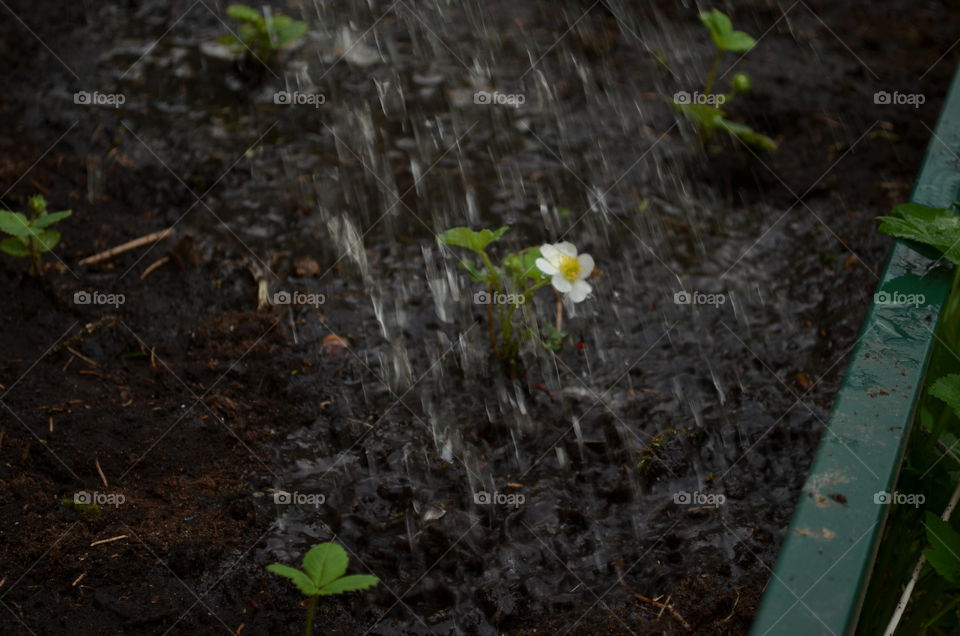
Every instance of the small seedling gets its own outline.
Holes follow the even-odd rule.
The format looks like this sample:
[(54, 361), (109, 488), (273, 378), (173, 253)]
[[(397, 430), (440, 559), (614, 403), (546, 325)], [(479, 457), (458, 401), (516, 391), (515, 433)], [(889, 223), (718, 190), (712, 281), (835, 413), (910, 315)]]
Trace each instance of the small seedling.
[(265, 567), (270, 572), (291, 579), (300, 590), (309, 600), (305, 636), (311, 636), (313, 629), (313, 623), (318, 597), (322, 595), (336, 595), (352, 591), (367, 589), (379, 583), (379, 579), (371, 575), (345, 575), (349, 560), (347, 553), (340, 545), (328, 542), (316, 545), (305, 554), (303, 560), (303, 571), (283, 564), (275, 563)]
[(92, 503), (86, 504), (77, 502), (72, 498), (65, 498), (60, 503), (61, 506), (73, 510), (85, 518), (94, 520), (102, 518), (102, 510), (99, 505)]
[(283, 14), (260, 13), (246, 5), (234, 4), (227, 7), (227, 15), (240, 23), (236, 33), (223, 36), (218, 40), (232, 49), (235, 54), (249, 53), (265, 63), (272, 61), (284, 46), (302, 37), (308, 29), (307, 23), (295, 20)]
[(753, 37), (742, 31), (734, 30), (730, 18), (718, 10), (714, 9), (699, 15), (701, 21), (708, 30), (715, 45), (715, 55), (705, 79), (701, 93), (690, 94), (685, 92), (676, 93), (673, 101), (675, 108), (694, 123), (704, 144), (708, 143), (717, 131), (723, 131), (751, 146), (766, 150), (777, 150), (777, 145), (771, 138), (755, 131), (748, 126), (728, 120), (722, 106), (732, 100), (735, 96), (749, 92), (751, 88), (750, 78), (742, 72), (733, 75), (729, 92), (715, 95), (714, 90), (720, 63), (726, 53), (746, 53), (757, 44)]
[(73, 213), (69, 210), (51, 213), (46, 212), (47, 205), (43, 196), (38, 195), (30, 198), (28, 202), (30, 217), (20, 212), (0, 211), (0, 230), (10, 236), (0, 242), (0, 251), (17, 258), (31, 258), (30, 274), (38, 276), (42, 274), (41, 255), (52, 250), (60, 240), (61, 236), (59, 232), (46, 229), (50, 226), (68, 217)]
[[(532, 339), (538, 340), (544, 348), (555, 351), (559, 350), (567, 334), (561, 330), (562, 315), (560, 301), (565, 296), (575, 303), (583, 301), (593, 290), (586, 280), (595, 268), (591, 255), (577, 253), (577, 249), (570, 243), (546, 244), (509, 253), (496, 266), (487, 252), (487, 247), (501, 238), (510, 228), (474, 230), (462, 226), (444, 231), (438, 238), (442, 244), (468, 249), (479, 257), (480, 264), (464, 259), (459, 262), (474, 282), (486, 284), (486, 288), (475, 293), (472, 300), (477, 304), (486, 305), (488, 336), (492, 352), (504, 361), (511, 376), (515, 374), (520, 348), (526, 342)], [(538, 329), (531, 313), (527, 311), (527, 301), (535, 291), (551, 283), (558, 294), (557, 324)]]

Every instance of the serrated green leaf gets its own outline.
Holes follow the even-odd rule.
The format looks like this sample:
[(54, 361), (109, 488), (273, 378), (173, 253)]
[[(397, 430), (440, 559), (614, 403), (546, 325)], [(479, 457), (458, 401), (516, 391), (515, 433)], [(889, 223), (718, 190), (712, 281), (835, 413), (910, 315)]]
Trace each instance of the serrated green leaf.
[(31, 224), (25, 215), (18, 212), (0, 211), (0, 231), (13, 236), (23, 236), (31, 234)]
[(441, 242), (449, 245), (466, 248), (478, 253), (482, 252), (488, 245), (500, 239), (509, 228), (508, 226), (504, 226), (495, 231), (484, 229), (480, 231), (475, 231), (466, 227), (458, 227), (447, 230), (438, 236)]
[(59, 242), (61, 238), (60, 232), (48, 230), (39, 233), (33, 238), (39, 244), (39, 248), (42, 253), (51, 251)]
[(913, 203), (896, 205), (893, 210), (894, 216), (881, 216), (876, 218), (881, 222), (879, 231), (888, 235), (917, 242), (935, 248), (948, 260), (956, 264), (960, 264), (960, 218), (948, 209), (933, 208)]
[(930, 545), (923, 553), (926, 559), (938, 574), (948, 581), (954, 584), (960, 584), (960, 535), (948, 523), (928, 511), (925, 522), (927, 538)]
[(319, 589), (340, 577), (346, 572), (349, 558), (343, 547), (337, 544), (328, 542), (316, 545), (307, 552), (303, 559), (303, 569)]
[(8, 237), (0, 242), (0, 251), (16, 258), (24, 258), (30, 255), (27, 245), (17, 237)]
[(53, 224), (58, 222), (72, 215), (72, 210), (67, 210), (53, 213), (44, 214), (33, 221), (34, 227), (42, 229), (46, 228)]
[(303, 594), (307, 596), (314, 596), (318, 594), (319, 590), (307, 574), (302, 571), (283, 564), (275, 563), (265, 567), (270, 572), (285, 577), (293, 581)]
[(333, 595), (351, 591), (363, 590), (373, 586), (379, 583), (379, 579), (371, 575), (348, 575), (333, 581), (322, 587), (319, 591), (319, 595)]
[(264, 20), (261, 14), (249, 6), (238, 4), (227, 6), (226, 14), (236, 20), (243, 22), (263, 22)]
[(737, 31), (733, 29), (731, 21), (728, 16), (716, 9), (700, 13), (699, 18), (709, 31), (716, 46), (720, 51), (737, 52), (747, 52), (757, 43), (752, 36), (742, 31)]

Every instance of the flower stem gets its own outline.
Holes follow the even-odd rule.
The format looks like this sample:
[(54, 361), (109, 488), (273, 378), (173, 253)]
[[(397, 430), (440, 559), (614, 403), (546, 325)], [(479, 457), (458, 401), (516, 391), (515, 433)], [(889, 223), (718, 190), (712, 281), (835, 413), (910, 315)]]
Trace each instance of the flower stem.
[(313, 630), (313, 622), (318, 599), (318, 595), (310, 596), (310, 603), (309, 601), (307, 616), (305, 632), (304, 631), (305, 636), (312, 636)]
[(714, 58), (707, 75), (703, 90), (704, 95), (710, 95), (713, 89), (715, 83), (716, 77), (723, 53), (722, 51), (718, 50)]

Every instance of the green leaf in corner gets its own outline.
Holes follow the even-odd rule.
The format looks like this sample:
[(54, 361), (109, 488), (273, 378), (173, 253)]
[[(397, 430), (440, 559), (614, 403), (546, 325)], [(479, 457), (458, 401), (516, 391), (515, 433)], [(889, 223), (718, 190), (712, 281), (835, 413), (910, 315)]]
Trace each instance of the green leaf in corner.
[(930, 547), (923, 552), (925, 558), (939, 575), (953, 584), (960, 584), (960, 535), (949, 524), (928, 511), (925, 523), (927, 537)]
[(928, 389), (929, 394), (945, 402), (954, 412), (960, 418), (960, 374), (948, 374), (937, 379)]
[(949, 209), (934, 208), (914, 203), (899, 204), (893, 208), (893, 216), (880, 216), (876, 219), (881, 222), (879, 231), (894, 237), (914, 241), (935, 248), (948, 260), (955, 264), (960, 264), (960, 218)]

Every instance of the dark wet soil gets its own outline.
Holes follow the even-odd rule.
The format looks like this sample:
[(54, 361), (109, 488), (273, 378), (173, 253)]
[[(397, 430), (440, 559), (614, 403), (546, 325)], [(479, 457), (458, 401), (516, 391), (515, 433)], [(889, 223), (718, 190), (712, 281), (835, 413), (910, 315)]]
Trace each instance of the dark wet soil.
[[(699, 33), (694, 10), (667, 3), (560, 3), (492, 6), (505, 60), (525, 59), (526, 45), (538, 51), (555, 99), (531, 115), (478, 114), (477, 133), (462, 143), (464, 166), (479, 166), (489, 151), (498, 156), (494, 168), (465, 170), (441, 151), (453, 140), (436, 133), (438, 169), (418, 192), (410, 159), (432, 141), (412, 121), (464, 124), (449, 115), (457, 88), (412, 77), (447, 72), (474, 42), (464, 33), (471, 9), (396, 8), (381, 25), (394, 45), (407, 114), (384, 113), (369, 80), (391, 80), (389, 65), (338, 64), (317, 84), (344, 107), (330, 116), (300, 111), (282, 117), (248, 96), (281, 83), (200, 58), (196, 42), (220, 32), (214, 4), (113, 2), (92, 5), (12, 1), (1, 7), (0, 202), (15, 210), (40, 191), (55, 209), (74, 209), (42, 281), (27, 276), (25, 263), (0, 258), (0, 284), (6, 293), (0, 326), (0, 634), (290, 633), (300, 629), (304, 611), (292, 586), (263, 572), (267, 562), (295, 562), (309, 544), (333, 538), (349, 548), (353, 571), (376, 573), (382, 586), (320, 604), (320, 633), (686, 633), (680, 620), (637, 596), (667, 601), (698, 635), (747, 632), (889, 244), (874, 233), (872, 218), (908, 196), (957, 57), (949, 3), (738, 3), (734, 24), (764, 39), (736, 68), (751, 73), (754, 89), (730, 114), (778, 138), (780, 152), (758, 156), (731, 144), (709, 161), (693, 157), (660, 96), (679, 85), (631, 33)], [(479, 208), (537, 241), (554, 239), (566, 226), (536, 215), (540, 201), (586, 211), (591, 202), (565, 166), (612, 191), (607, 212), (586, 216), (581, 234), (603, 269), (595, 301), (570, 320), (571, 341), (558, 359), (530, 358), (524, 385), (511, 385), (454, 344), (472, 316), (440, 321), (422, 281), (431, 222), (466, 223), (450, 193), (475, 188)], [(376, 180), (388, 182), (404, 205), (346, 259), (328, 222), (342, 212), (366, 230), (396, 198), (383, 195)], [(266, 270), (272, 287), (325, 293), (324, 306), (257, 310), (257, 280)], [(682, 311), (671, 303), (676, 271), (691, 288), (725, 290), (739, 300), (717, 310)], [(80, 258), (175, 224), (174, 237), (87, 267)], [(121, 109), (86, 109), (73, 103), (73, 92), (115, 86), (130, 94)], [(82, 490), (125, 497), (95, 518), (60, 503)], [(521, 507), (474, 506), (472, 493), (486, 488), (526, 497)], [(676, 505), (674, 494), (698, 489), (727, 496), (720, 508)], [(873, 104), (877, 89), (926, 95), (921, 108)], [(339, 2), (334, 8), (366, 27), (389, 7)], [(319, 507), (274, 505), (277, 488), (325, 495)], [(667, 53), (680, 80), (689, 79), (706, 48)], [(98, 291), (125, 297), (118, 307), (75, 303), (75, 293)], [(611, 183), (647, 146), (654, 161), (619, 184)], [(611, 114), (636, 97), (646, 129)], [(516, 131), (524, 117), (559, 156)], [(363, 145), (367, 120), (374, 126), (376, 143)], [(512, 186), (520, 176), (532, 185), (521, 197)], [(696, 194), (682, 201), (674, 175)], [(569, 66), (569, 51), (585, 63), (581, 74)], [(373, 306), (392, 308), (383, 328)], [(333, 333), (347, 340), (349, 352), (330, 344)], [(133, 64), (169, 28), (154, 53)], [(646, 198), (646, 217), (630, 214)], [(580, 133), (559, 125), (580, 119)], [(429, 39), (438, 30), (449, 50)]]

